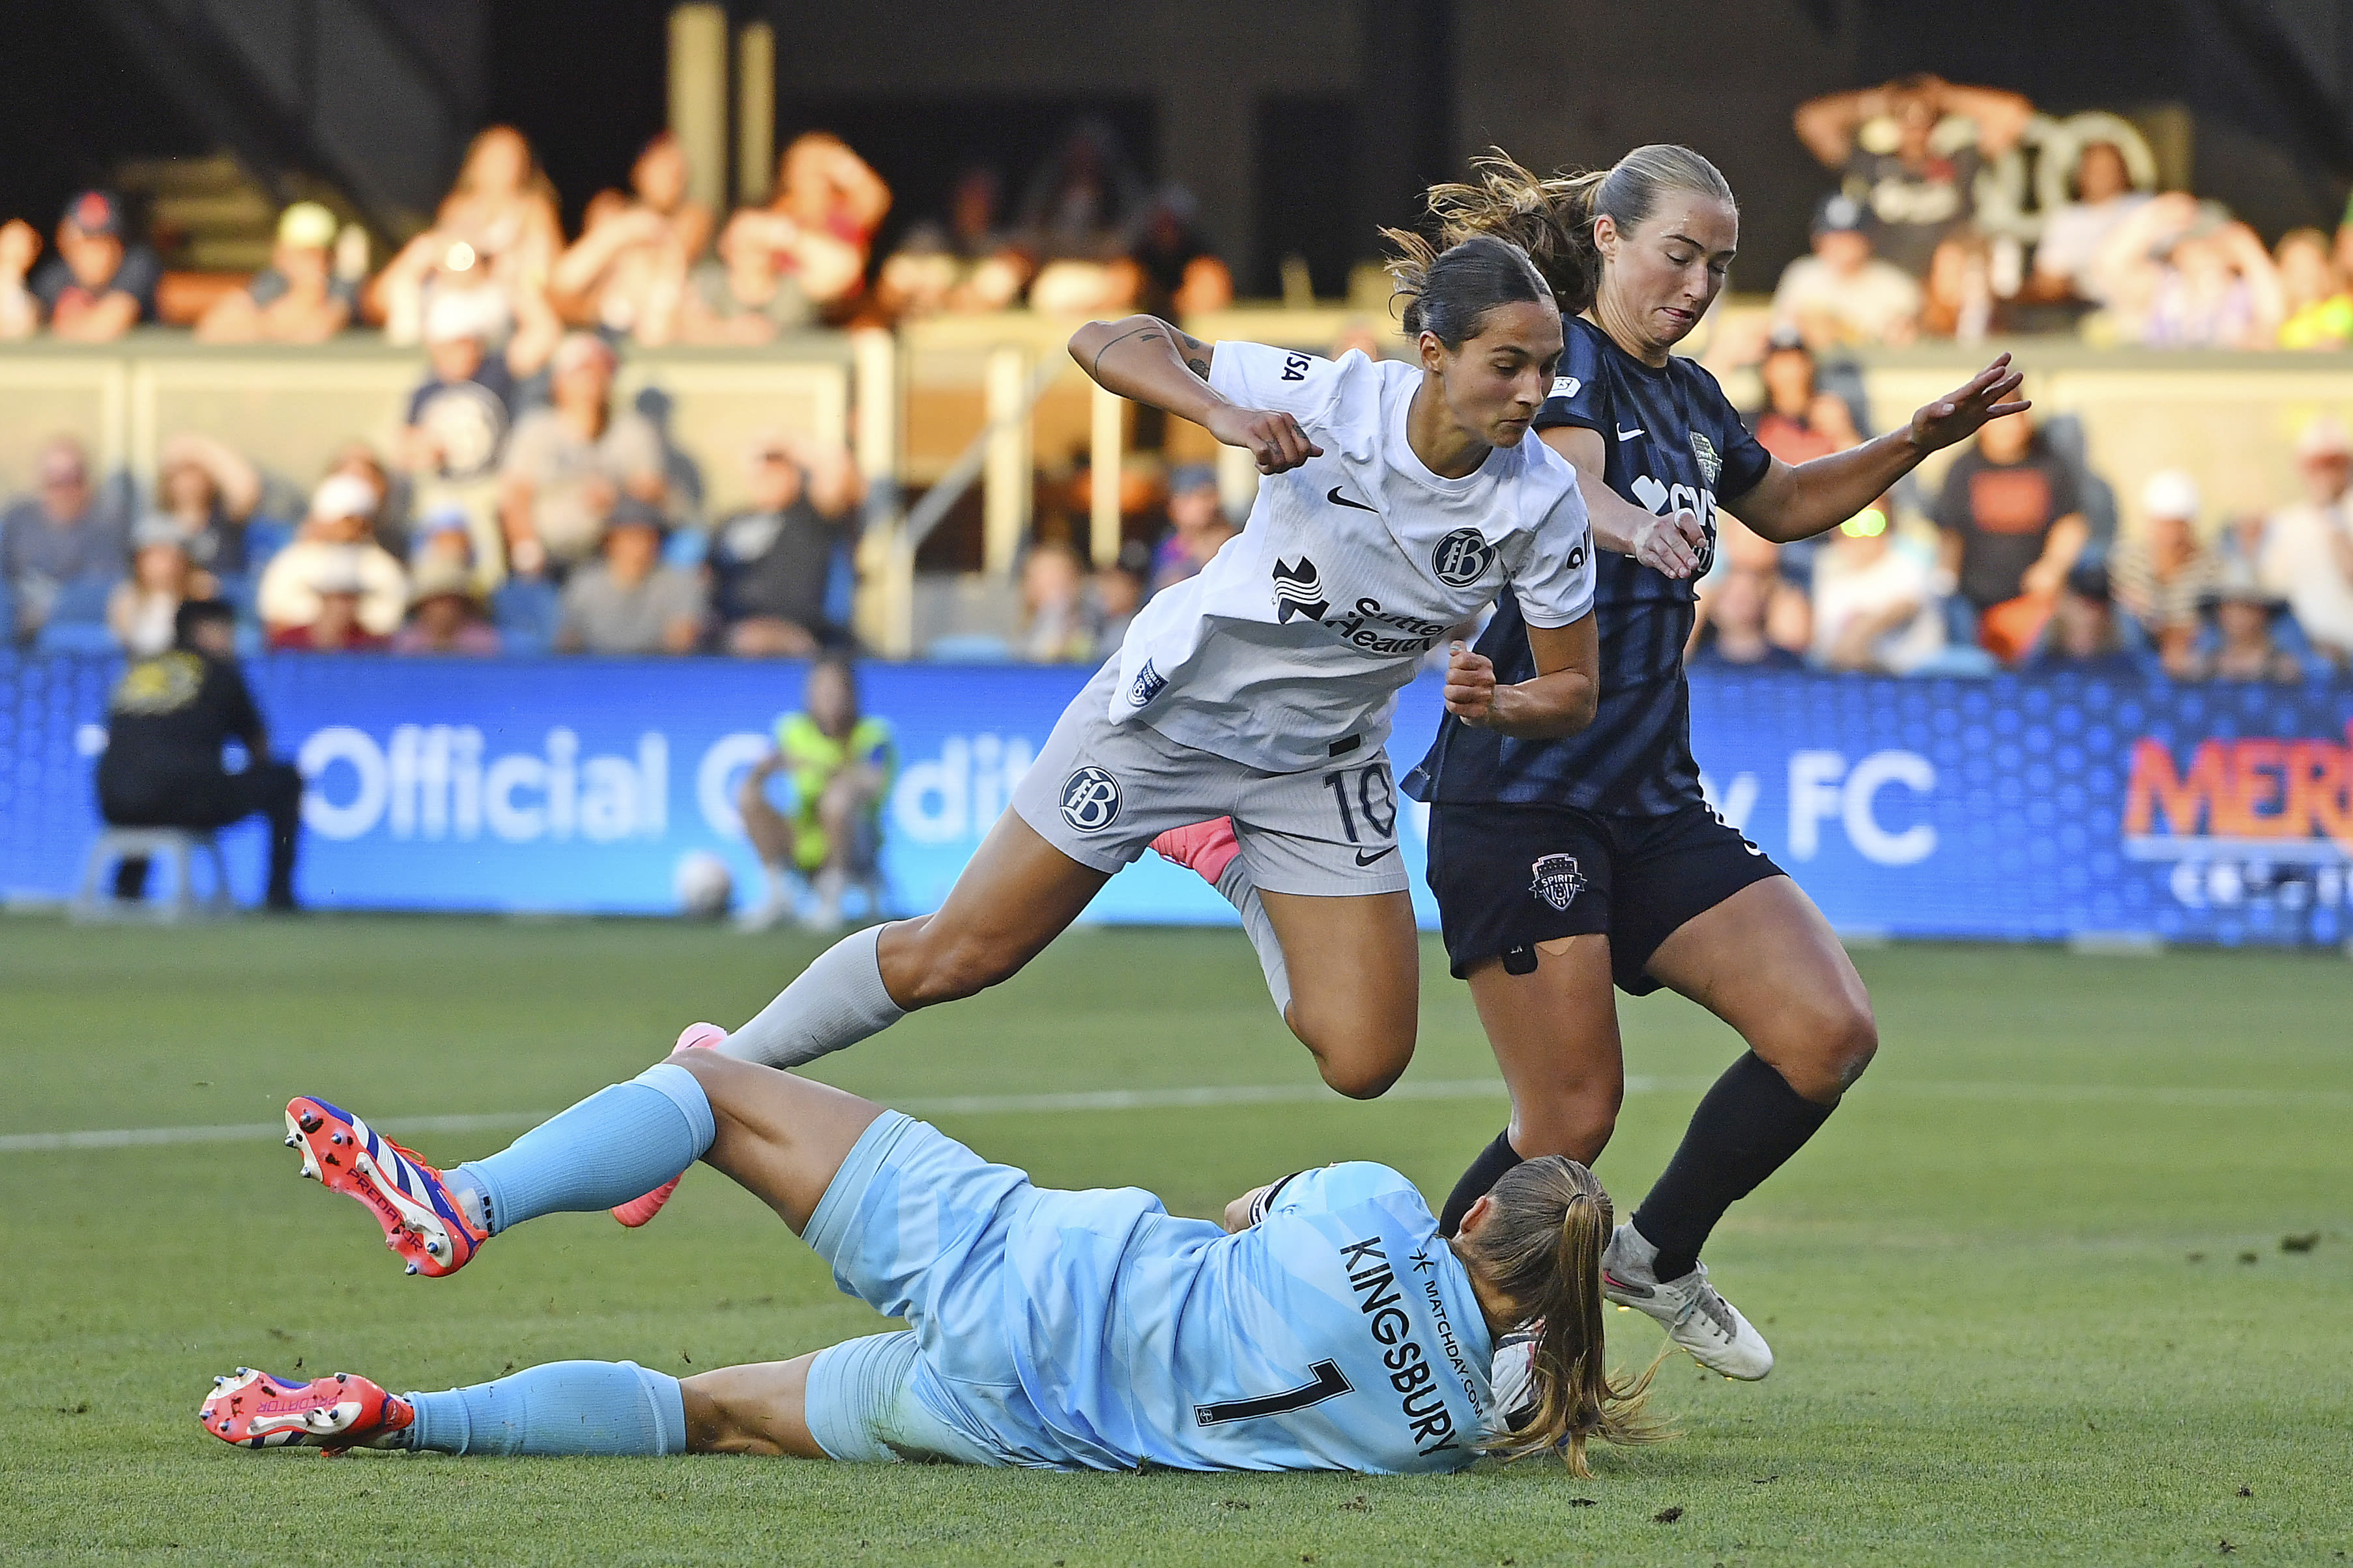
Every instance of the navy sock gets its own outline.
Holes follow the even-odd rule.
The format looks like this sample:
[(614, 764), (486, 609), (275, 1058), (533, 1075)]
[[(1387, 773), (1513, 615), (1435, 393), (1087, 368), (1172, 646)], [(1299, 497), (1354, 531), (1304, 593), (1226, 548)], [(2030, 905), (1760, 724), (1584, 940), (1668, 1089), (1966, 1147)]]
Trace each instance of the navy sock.
[(632, 1363), (573, 1361), (541, 1365), (485, 1384), (442, 1392), (406, 1394), (417, 1417), (406, 1433), (410, 1449), (461, 1455), (528, 1456), (659, 1456), (683, 1453), (687, 1448), (682, 1392), (678, 1379)]
[(707, 1098), (691, 1071), (673, 1064), (660, 1062), (628, 1083), (608, 1087), (526, 1133), (501, 1153), (459, 1166), (451, 1184), (470, 1181), (483, 1194), (488, 1227), (493, 1234), (541, 1215), (555, 1212), (592, 1212), (629, 1202), (679, 1175), (712, 1147), (716, 1126)]
[(1709, 1233), (1731, 1204), (1749, 1194), (1799, 1150), (1834, 1110), (1799, 1096), (1777, 1070), (1752, 1052), (1743, 1056), (1712, 1087), (1697, 1107), (1678, 1150), (1632, 1218), (1636, 1230), (1660, 1250), (1653, 1272), (1659, 1280), (1673, 1280), (1692, 1271)]
[(1479, 1198), (1488, 1194), (1502, 1176), (1523, 1161), (1510, 1143), (1508, 1128), (1482, 1150), (1458, 1181), (1446, 1202), (1440, 1218), (1440, 1234), (1450, 1238), (1456, 1234), (1463, 1217)]

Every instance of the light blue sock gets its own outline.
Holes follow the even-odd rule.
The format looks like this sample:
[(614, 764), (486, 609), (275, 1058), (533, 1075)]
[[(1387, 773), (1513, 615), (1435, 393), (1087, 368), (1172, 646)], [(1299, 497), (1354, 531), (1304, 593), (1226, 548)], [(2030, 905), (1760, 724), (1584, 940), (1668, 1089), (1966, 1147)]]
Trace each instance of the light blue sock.
[(654, 1065), (630, 1082), (608, 1087), (526, 1133), (500, 1153), (457, 1167), (451, 1185), (461, 1189), (469, 1181), (483, 1195), (489, 1230), (493, 1234), (547, 1213), (603, 1210), (631, 1201), (679, 1175), (711, 1148), (716, 1124), (706, 1096), (691, 1071), (668, 1062)]
[(678, 1379), (628, 1363), (570, 1361), (536, 1366), (489, 1383), (438, 1393), (414, 1393), (404, 1395), (416, 1411), (406, 1447), (416, 1450), (491, 1456), (660, 1456), (684, 1453), (687, 1445), (682, 1392)]

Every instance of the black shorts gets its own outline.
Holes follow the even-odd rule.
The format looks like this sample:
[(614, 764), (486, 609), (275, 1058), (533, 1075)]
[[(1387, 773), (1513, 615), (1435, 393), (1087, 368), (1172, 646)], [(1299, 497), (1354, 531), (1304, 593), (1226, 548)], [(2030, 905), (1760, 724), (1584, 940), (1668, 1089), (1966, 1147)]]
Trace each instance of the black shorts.
[(1633, 995), (1648, 994), (1659, 987), (1643, 971), (1657, 948), (1679, 927), (1752, 883), (1784, 873), (1770, 858), (1703, 804), (1658, 817), (1615, 817), (1565, 807), (1492, 805), (1434, 805), (1428, 826), (1428, 880), (1437, 900), (1451, 971), (1460, 979), (1473, 964), (1500, 956), (1515, 973), (1534, 966), (1535, 943), (1581, 934), (1608, 933), (1615, 984)]
[(101, 817), (110, 824), (121, 826), (217, 829), (259, 813), (291, 822), (298, 816), (303, 785), (295, 765), (280, 761), (260, 761), (234, 774), (218, 768), (152, 771), (129, 767), (108, 768), (102, 761), (97, 782)]

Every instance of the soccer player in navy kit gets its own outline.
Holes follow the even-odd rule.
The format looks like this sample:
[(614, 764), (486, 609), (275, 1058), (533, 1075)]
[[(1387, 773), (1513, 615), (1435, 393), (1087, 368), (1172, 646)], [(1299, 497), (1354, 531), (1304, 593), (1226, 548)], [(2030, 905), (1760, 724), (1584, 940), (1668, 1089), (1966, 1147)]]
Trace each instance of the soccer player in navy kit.
[[(1437, 187), (1430, 199), (1449, 244), (1470, 233), (1496, 233), (1526, 247), (1563, 300), (1566, 353), (1535, 428), (1580, 472), (1598, 551), (1600, 702), (1591, 725), (1563, 740), (1517, 740), (1451, 714), (1404, 789), (1430, 804), (1429, 871), (1454, 974), (1466, 978), (1514, 1100), (1512, 1123), (1468, 1169), (1443, 1210), (1450, 1226), (1523, 1158), (1556, 1153), (1591, 1163), (1610, 1137), (1624, 1083), (1612, 983), (1636, 995), (1667, 986), (1706, 1006), (1741, 1033), (1750, 1048), (1702, 1099), (1680, 1149), (1604, 1259), (1609, 1298), (1657, 1318), (1700, 1363), (1736, 1378), (1764, 1377), (1773, 1362), (1764, 1338), (1709, 1285), (1697, 1254), (1717, 1218), (1803, 1146), (1875, 1053), (1877, 1030), (1862, 984), (1822, 915), (1792, 880), (1705, 803), (1692, 752), (1682, 652), (1694, 625), (1694, 584), (1712, 561), (1719, 505), (1765, 538), (1783, 543), (1828, 531), (1871, 503), (1930, 452), (1966, 438), (1989, 419), (2026, 407), (2007, 355), (1887, 436), (1793, 468), (1762, 450), (1704, 369), (1670, 353), (1722, 290), (1737, 242), (1737, 206), (1720, 172), (1688, 148), (1651, 144), (1603, 172), (1540, 179), (1499, 155), (1482, 162), (1479, 183)], [(1525, 679), (1525, 634), (1507, 598), (1471, 654), (1457, 654), (1449, 688)]]

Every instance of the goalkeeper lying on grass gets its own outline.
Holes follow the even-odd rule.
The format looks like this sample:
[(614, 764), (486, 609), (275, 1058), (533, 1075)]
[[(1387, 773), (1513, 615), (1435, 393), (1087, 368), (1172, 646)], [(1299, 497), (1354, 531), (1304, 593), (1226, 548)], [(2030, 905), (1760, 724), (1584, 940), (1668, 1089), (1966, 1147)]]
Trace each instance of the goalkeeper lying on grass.
[[(1559, 1156), (1526, 1161), (1472, 1207), (1451, 1244), (1405, 1178), (1377, 1163), (1345, 1163), (1298, 1173), (1235, 1199), (1220, 1226), (1173, 1216), (1142, 1190), (1045, 1191), (921, 1122), (822, 1084), (702, 1049), (719, 1031), (697, 1025), (670, 1059), (584, 1100), (489, 1158), (441, 1173), (323, 1100), (294, 1099), (286, 1121), (305, 1173), (366, 1204), (414, 1274), (451, 1273), (500, 1232), (545, 1213), (603, 1209), (657, 1188), (701, 1158), (767, 1202), (833, 1269), (840, 1288), (912, 1326), (795, 1358), (675, 1378), (627, 1363), (553, 1363), (466, 1389), (395, 1395), (354, 1374), (290, 1384), (248, 1369), (218, 1380), (200, 1415), (215, 1436), (247, 1447), (380, 1447), (500, 1455), (744, 1453), (1060, 1468), (1433, 1472), (1558, 1447), (1581, 1476), (1586, 1440), (1649, 1441), (1641, 1380), (1614, 1384), (1604, 1370), (1599, 1261), (1613, 1226), (1609, 1197), (1586, 1168)], [(1496, 1341), (1528, 1324), (1527, 1399), (1511, 1398), (1514, 1431), (1494, 1431), (1489, 1367)]]

